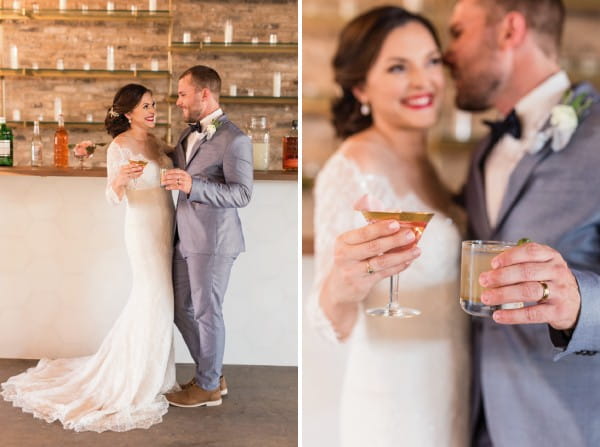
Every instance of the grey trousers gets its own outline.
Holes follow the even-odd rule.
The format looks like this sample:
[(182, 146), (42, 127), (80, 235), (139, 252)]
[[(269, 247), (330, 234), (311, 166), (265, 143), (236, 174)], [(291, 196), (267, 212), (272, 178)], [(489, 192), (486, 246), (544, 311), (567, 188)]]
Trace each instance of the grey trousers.
[(225, 330), (222, 307), (225, 292), (227, 287), (231, 269), (236, 256), (223, 256), (216, 254), (183, 254), (180, 249), (180, 241), (178, 241), (174, 250), (173, 269), (173, 275), (175, 310), (175, 324), (181, 333), (193, 359), (196, 365), (195, 381), (205, 390), (212, 390), (218, 388), (222, 367), (225, 343)]

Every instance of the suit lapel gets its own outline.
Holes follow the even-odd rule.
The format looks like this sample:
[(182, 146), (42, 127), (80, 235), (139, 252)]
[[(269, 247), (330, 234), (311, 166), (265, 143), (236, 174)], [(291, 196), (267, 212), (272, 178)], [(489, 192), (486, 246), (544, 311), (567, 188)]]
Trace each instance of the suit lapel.
[(517, 165), (510, 176), (507, 187), (499, 212), (495, 232), (499, 230), (507, 216), (521, 195), (529, 180), (532, 172), (537, 165), (551, 153), (550, 140), (544, 147), (544, 148), (535, 154), (526, 153)]
[(470, 209), (472, 214), (470, 218), (473, 222), (478, 227), (476, 233), (486, 240), (491, 232), (491, 228), (487, 211), (487, 204), (485, 190), (484, 165), (487, 157), (492, 148), (489, 136), (481, 145), (474, 155), (472, 167), (472, 174), (471, 178), (473, 183), (469, 185), (470, 193), (474, 195), (472, 202), (480, 205)]
[(186, 165), (185, 147), (186, 137), (190, 134), (191, 130), (188, 126), (188, 128), (184, 130), (181, 134), (177, 143), (175, 151), (177, 159), (177, 166), (182, 167)]
[(201, 145), (202, 144), (207, 141), (207, 139), (206, 135), (203, 135), (200, 139), (195, 142), (194, 146), (190, 148), (186, 148), (187, 151), (191, 151), (191, 153), (188, 158), (186, 155), (187, 162), (186, 160), (185, 166), (187, 167), (198, 152)]

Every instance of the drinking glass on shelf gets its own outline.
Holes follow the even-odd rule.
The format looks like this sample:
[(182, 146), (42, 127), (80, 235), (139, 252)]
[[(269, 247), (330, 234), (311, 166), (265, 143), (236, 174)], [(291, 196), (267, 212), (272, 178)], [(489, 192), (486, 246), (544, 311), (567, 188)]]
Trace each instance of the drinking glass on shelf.
[(485, 288), (480, 285), (479, 281), (479, 277), (481, 273), (491, 270), (491, 260), (496, 256), (508, 249), (518, 245), (513, 242), (472, 240), (462, 242), (461, 265), (460, 298), (460, 305), (465, 312), (471, 315), (483, 317), (491, 317), (494, 311), (500, 309), (510, 309), (521, 308), (525, 305), (522, 302), (510, 303), (495, 306), (491, 306), (483, 304), (480, 297)]
[(93, 157), (96, 147), (97, 146), (90, 141), (86, 141), (79, 143), (73, 147), (73, 153), (74, 157), (78, 160), (79, 164), (78, 168), (83, 170), (84, 169), (90, 169), (84, 165), (85, 160), (89, 159), (89, 158)]
[[(430, 212), (413, 212), (391, 211), (379, 211), (363, 210), (362, 213), (366, 220), (370, 223), (382, 220), (397, 220), (401, 227), (412, 229), (415, 235), (415, 241), (412, 245), (416, 245), (420, 239), (428, 223), (435, 214)], [(390, 291), (388, 304), (384, 307), (367, 309), (366, 313), (371, 316), (376, 316), (402, 318), (410, 318), (421, 314), (419, 310), (401, 306), (399, 302), (399, 273), (390, 277)]]

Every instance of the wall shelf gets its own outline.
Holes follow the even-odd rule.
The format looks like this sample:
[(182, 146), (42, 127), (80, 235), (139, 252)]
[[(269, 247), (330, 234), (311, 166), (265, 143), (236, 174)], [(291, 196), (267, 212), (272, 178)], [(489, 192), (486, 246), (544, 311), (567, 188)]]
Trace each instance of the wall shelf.
[[(270, 97), (272, 96), (233, 96), (221, 95), (219, 99), (221, 104), (239, 104), (241, 105), (245, 104), (254, 105), (293, 105), (298, 103), (298, 98), (294, 96)], [(178, 100), (176, 95), (169, 96), (168, 102), (174, 104)]]
[[(0, 167), (0, 175), (15, 176), (33, 176), (50, 177), (54, 176), (71, 177), (106, 177), (106, 168), (102, 167), (96, 167), (89, 169), (81, 169), (72, 167), (66, 168), (44, 167), (16, 166), (11, 167)], [(269, 170), (271, 171), (254, 171), (254, 180), (280, 181), (297, 181), (298, 175), (297, 171)]]
[(255, 53), (293, 53), (298, 51), (298, 44), (293, 42), (285, 42), (273, 44), (266, 43), (236, 42), (229, 44), (222, 42), (213, 42), (209, 43), (201, 42), (192, 42), (188, 43), (178, 42), (172, 42), (169, 49), (175, 52), (196, 52), (200, 51), (207, 52), (218, 52), (225, 53), (232, 52)]
[[(65, 121), (65, 127), (69, 128), (90, 129), (100, 128), (104, 128), (105, 124), (103, 121), (95, 121), (91, 122), (87, 121)], [(10, 120), (6, 123), (13, 127), (28, 128), (33, 127), (33, 121), (18, 121)], [(49, 127), (56, 128), (59, 124), (55, 121), (40, 121), (40, 127), (46, 128)], [(170, 128), (170, 124), (167, 122), (157, 122), (156, 127), (166, 128)]]
[(92, 69), (88, 70), (78, 69), (61, 69), (41, 68), (37, 69), (29, 68), (21, 68), (17, 69), (5, 68), (0, 68), (0, 77), (42, 77), (47, 78), (51, 77), (58, 78), (110, 78), (114, 79), (131, 78), (147, 79), (170, 78), (170, 73), (166, 71), (136, 70), (137, 71), (127, 70), (110, 70)]
[(8, 9), (4, 8), (5, 9), (0, 9), (0, 20), (28, 20), (29, 18), (25, 9), (16, 10), (12, 9)]
[(40, 10), (36, 12), (32, 10), (26, 10), (0, 9), (0, 20), (52, 20), (75, 21), (128, 21), (132, 20), (153, 21), (168, 21), (172, 20), (172, 14), (167, 10), (159, 10), (155, 11), (141, 10), (137, 10), (133, 12), (130, 10), (118, 10), (108, 11), (104, 9), (96, 9), (84, 11), (80, 9), (70, 9), (62, 10), (54, 9)]

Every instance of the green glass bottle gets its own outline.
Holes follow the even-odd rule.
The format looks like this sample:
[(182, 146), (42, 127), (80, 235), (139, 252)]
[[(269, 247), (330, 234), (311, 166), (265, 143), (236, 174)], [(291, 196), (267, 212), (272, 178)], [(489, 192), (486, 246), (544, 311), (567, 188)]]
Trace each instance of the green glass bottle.
[(0, 117), (0, 166), (13, 166), (13, 135), (11, 129), (6, 125), (6, 121), (5, 117)]

